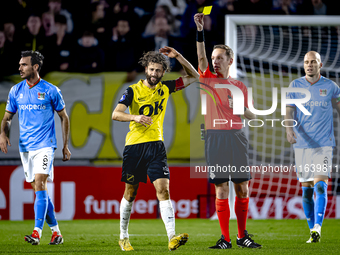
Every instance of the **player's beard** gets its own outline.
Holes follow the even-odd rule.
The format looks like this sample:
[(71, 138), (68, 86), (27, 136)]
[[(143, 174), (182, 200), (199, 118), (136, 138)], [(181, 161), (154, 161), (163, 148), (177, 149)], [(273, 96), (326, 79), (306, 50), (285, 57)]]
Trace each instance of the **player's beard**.
[[(145, 73), (146, 77), (147, 80), (150, 86), (154, 86), (156, 85), (161, 81), (162, 77), (163, 76), (159, 77), (155, 77), (150, 75), (147, 74), (149, 73)], [(154, 82), (152, 82), (151, 78), (156, 78), (156, 81)]]
[(24, 79), (30, 80), (30, 78), (32, 78), (34, 74), (34, 72), (33, 67), (30, 71), (29, 69), (30, 72), (28, 72), (26, 71), (21, 78)]

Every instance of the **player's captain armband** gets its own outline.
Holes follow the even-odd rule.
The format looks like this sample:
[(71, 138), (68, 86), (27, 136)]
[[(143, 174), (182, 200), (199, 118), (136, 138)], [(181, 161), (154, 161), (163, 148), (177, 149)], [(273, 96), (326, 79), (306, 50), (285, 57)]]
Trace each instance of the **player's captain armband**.
[(178, 77), (180, 78), (176, 79), (176, 82), (175, 91), (178, 91), (184, 89), (185, 87), (182, 77)]

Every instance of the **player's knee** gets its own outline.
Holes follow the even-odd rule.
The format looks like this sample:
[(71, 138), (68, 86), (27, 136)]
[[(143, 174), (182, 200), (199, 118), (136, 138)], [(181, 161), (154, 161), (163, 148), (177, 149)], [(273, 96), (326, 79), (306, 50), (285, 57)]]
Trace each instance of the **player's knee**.
[(218, 184), (215, 185), (216, 198), (217, 197), (219, 199), (227, 199), (229, 196), (229, 185), (227, 181), (226, 183)]
[(248, 182), (241, 182), (243, 183), (235, 184), (234, 183), (235, 188), (235, 192), (237, 197), (240, 198), (247, 198), (248, 196)]
[(245, 190), (241, 189), (242, 190), (238, 190), (237, 192), (235, 192), (237, 197), (240, 198), (247, 198), (248, 196), (248, 190)]
[(47, 190), (46, 184), (47, 185), (44, 180), (35, 180), (35, 184), (34, 189), (35, 192), (40, 191)]
[(216, 189), (216, 197), (219, 199), (227, 199), (229, 196), (229, 190), (220, 189)]
[(165, 188), (157, 190), (157, 198), (160, 200), (168, 200), (170, 197), (169, 190), (170, 189)]
[(127, 201), (131, 202), (135, 200), (137, 194), (138, 188), (138, 184), (137, 186), (135, 185), (131, 185), (127, 187), (126, 186), (124, 193), (124, 197)]
[(136, 194), (132, 193), (125, 192), (124, 194), (124, 198), (129, 202), (133, 202), (135, 200), (136, 196)]
[(34, 186), (34, 191), (36, 192), (38, 191), (47, 190), (47, 181), (48, 175), (44, 174), (37, 174), (35, 175)]

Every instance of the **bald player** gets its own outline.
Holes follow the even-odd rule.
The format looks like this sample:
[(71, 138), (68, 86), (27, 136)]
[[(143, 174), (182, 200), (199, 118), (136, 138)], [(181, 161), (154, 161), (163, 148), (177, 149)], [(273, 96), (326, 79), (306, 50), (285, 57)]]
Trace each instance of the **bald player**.
[[(288, 120), (295, 120), (296, 127), (286, 127), (287, 139), (289, 143), (293, 144), (295, 155), (296, 170), (298, 179), (301, 182), (303, 194), (303, 207), (310, 230), (310, 237), (307, 243), (315, 243), (320, 241), (321, 235), (321, 228), (325, 213), (327, 204), (327, 191), (328, 181), (332, 167), (333, 148), (335, 145), (333, 126), (333, 106), (340, 115), (340, 89), (338, 85), (332, 81), (322, 76), (320, 72), (322, 65), (320, 54), (314, 51), (309, 51), (304, 58), (304, 68), (306, 76), (291, 81), (290, 88), (302, 88), (308, 90), (311, 94), (311, 99), (302, 105), (312, 114), (307, 116), (298, 108), (293, 105), (287, 105), (285, 119)], [(290, 99), (304, 98), (306, 94), (296, 92), (287, 94)], [(289, 126), (293, 126), (293, 121), (289, 121)], [(317, 196), (314, 201), (314, 191)]]

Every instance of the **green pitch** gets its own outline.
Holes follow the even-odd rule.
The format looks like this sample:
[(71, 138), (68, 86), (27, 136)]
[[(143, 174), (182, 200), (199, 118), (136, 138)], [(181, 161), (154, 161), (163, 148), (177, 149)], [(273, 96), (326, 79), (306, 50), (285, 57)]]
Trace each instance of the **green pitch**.
[[(189, 238), (187, 244), (172, 252), (178, 254), (299, 254), (340, 254), (339, 242), (340, 220), (326, 219), (323, 224), (321, 243), (308, 244), (304, 242), (310, 237), (306, 220), (248, 220), (247, 228), (249, 232), (255, 235), (254, 240), (263, 245), (262, 249), (254, 250), (237, 247), (236, 242), (237, 226), (235, 220), (231, 220), (230, 227), (233, 248), (229, 250), (209, 250), (208, 247), (215, 244), (220, 237), (220, 231), (218, 221), (200, 219), (176, 220), (176, 232), (188, 232)], [(33, 221), (14, 222), (6, 221), (0, 221), (0, 253), (15, 254), (123, 254), (118, 245), (119, 233), (119, 220), (76, 220), (74, 221), (60, 221), (59, 225), (64, 237), (64, 244), (57, 246), (48, 246), (51, 235), (46, 223), (44, 227), (42, 239), (39, 246), (33, 246), (24, 242), (24, 235), (31, 233), (34, 225)], [(163, 222), (159, 220), (131, 220), (129, 228), (130, 236), (130, 241), (135, 250), (130, 254), (167, 254), (167, 239)]]

